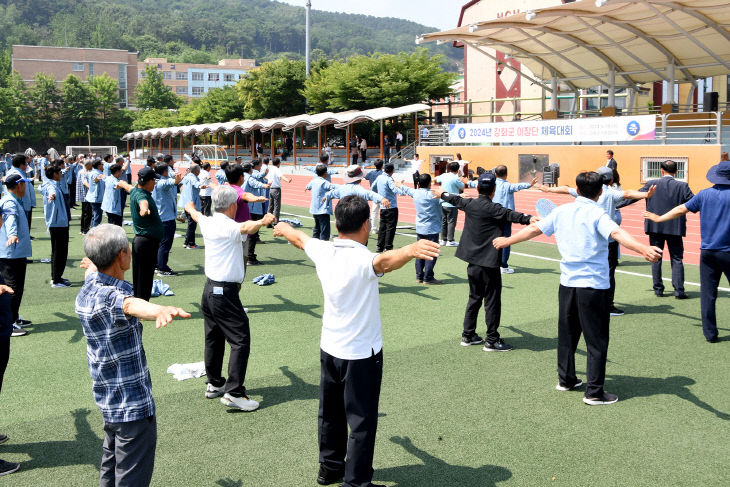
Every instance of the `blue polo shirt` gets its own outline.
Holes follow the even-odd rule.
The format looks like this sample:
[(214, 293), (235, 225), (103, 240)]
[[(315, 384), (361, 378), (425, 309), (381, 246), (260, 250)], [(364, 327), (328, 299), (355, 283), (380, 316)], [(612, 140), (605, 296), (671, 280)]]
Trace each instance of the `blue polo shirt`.
[(189, 173), (182, 179), (182, 184), (181, 195), (178, 202), (178, 207), (184, 208), (187, 203), (191, 201), (194, 203), (196, 209), (200, 212), (201, 203), (199, 194), (201, 185), (197, 175)]
[(505, 180), (497, 177), (496, 182), (495, 194), (491, 201), (511, 210), (515, 210), (515, 206), (514, 193), (523, 190), (530, 188), (530, 183), (522, 183), (512, 184)]
[(165, 222), (175, 220), (177, 213), (176, 207), (177, 191), (177, 187), (173, 178), (163, 176), (156, 183), (152, 193), (152, 197), (159, 211), (160, 221)]
[[(65, 200), (62, 194), (59, 182), (47, 179), (40, 189), (43, 196), (45, 224), (47, 228), (65, 227), (69, 226)], [(55, 194), (53, 201), (48, 198)]]
[(312, 191), (312, 196), (309, 210), (312, 215), (326, 214), (331, 215), (333, 214), (331, 200), (323, 202), (322, 201), (328, 191), (329, 191), (337, 187), (322, 177), (318, 176), (307, 184), (306, 189)]
[(391, 208), (397, 208), (397, 195), (404, 194), (402, 190), (398, 189), (393, 180), (392, 176), (384, 173), (377, 177), (371, 189), (379, 194), (390, 202)]
[(100, 203), (103, 201), (104, 191), (104, 182), (102, 178), (97, 182), (94, 180), (99, 177), (102, 173), (97, 169), (92, 169), (87, 175), (87, 179), (89, 186), (86, 196), (86, 201), (90, 203)]
[[(440, 184), (444, 192), (457, 195), (461, 192), (459, 191), (464, 188), (464, 183), (459, 179), (458, 175), (451, 173), (445, 173), (435, 178), (435, 181)], [(442, 207), (448, 208), (452, 208), (454, 205), (444, 202)]]
[(340, 185), (325, 194), (328, 203), (333, 199), (341, 199), (349, 195), (357, 195), (363, 198), (367, 201), (382, 202), (383, 197), (377, 193), (365, 189), (357, 183), (347, 183), (349, 184)]
[[(335, 169), (331, 169), (328, 165), (327, 167), (327, 173), (325, 179), (329, 182), (331, 182), (331, 176), (334, 175), (338, 174), (339, 171)], [(304, 169), (311, 172), (316, 173), (316, 169), (317, 165), (320, 165), (321, 163), (314, 166), (303, 166), (303, 170)]]
[(434, 197), (430, 190), (423, 188), (415, 189), (408, 187), (403, 187), (403, 192), (407, 195), (413, 198), (417, 214), (416, 225), (416, 233), (420, 235), (431, 235), (440, 233), (442, 226), (442, 207), (443, 201), (439, 198)]
[(370, 184), (370, 188), (372, 189), (376, 179), (381, 175), (383, 174), (383, 170), (371, 170), (366, 173), (365, 178), (369, 183)]
[(608, 243), (611, 233), (619, 227), (595, 201), (579, 196), (575, 202), (559, 206), (544, 219), (535, 224), (547, 237), (555, 234), (558, 248), (562, 258), (560, 265), (561, 269), (560, 284), (567, 287), (602, 289), (609, 289)]
[(224, 185), (227, 183), (227, 179), (225, 173), (225, 171), (221, 169), (218, 169), (215, 174), (215, 178), (219, 185)]
[[(254, 174), (261, 174), (256, 171), (250, 175), (245, 173), (244, 176), (244, 183), (242, 187), (243, 190), (256, 196), (264, 196), (266, 192), (264, 185)], [(250, 213), (256, 215), (263, 215), (265, 210), (264, 202), (259, 202), (257, 203), (248, 203)]]
[(727, 218), (730, 214), (730, 185), (714, 185), (713, 187), (702, 190), (684, 205), (692, 213), (700, 212), (701, 234), (701, 249), (730, 252), (730, 222)]
[(122, 215), (121, 196), (121, 192), (122, 190), (116, 187), (119, 182), (119, 179), (109, 174), (103, 181), (104, 185), (104, 192), (101, 207), (103, 211), (117, 215)]
[[(27, 218), (22, 201), (9, 192), (0, 199), (0, 214), (2, 217), (2, 225), (0, 228), (0, 258), (7, 259), (15, 259), (31, 257), (32, 253), (30, 235)], [(12, 236), (17, 236), (19, 240), (18, 244), (6, 245), (7, 239)]]

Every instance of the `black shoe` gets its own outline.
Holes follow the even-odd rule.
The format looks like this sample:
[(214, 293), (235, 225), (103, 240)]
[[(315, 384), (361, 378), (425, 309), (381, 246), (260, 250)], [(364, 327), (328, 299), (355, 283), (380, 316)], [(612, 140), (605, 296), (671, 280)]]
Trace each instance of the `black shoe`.
[(18, 320), (16, 320), (15, 324), (21, 327), (31, 326), (33, 324), (30, 320), (26, 320), (21, 318), (18, 318)]
[(320, 485), (329, 485), (334, 483), (339, 482), (343, 479), (344, 475), (344, 470), (338, 471), (333, 472), (326, 469), (322, 466), (320, 466), (318, 475), (316, 481)]
[(718, 338), (717, 337), (713, 337), (715, 338), (707, 339), (708, 344), (709, 343), (716, 343), (718, 342)]
[(254, 265), (259, 265), (263, 264), (259, 260), (254, 258), (255, 259), (250, 259), (247, 261), (247, 265), (251, 265), (256, 266)]
[(559, 382), (556, 386), (556, 390), (561, 391), (570, 391), (577, 388), (582, 386), (583, 384), (582, 380), (577, 378), (577, 382), (572, 385), (568, 386), (563, 384)]
[(172, 276), (177, 276), (180, 274), (172, 270), (162, 271), (157, 270), (156, 273), (157, 276), (167, 277)]
[(33, 236), (28, 237), (31, 239), (29, 240), (35, 240), (35, 237)]
[(690, 299), (689, 298), (689, 296), (684, 292), (676, 294), (675, 295), (675, 299), (680, 300)]
[(622, 316), (625, 314), (624, 311), (614, 306), (612, 306), (610, 310), (610, 316)]
[(586, 405), (607, 405), (615, 403), (618, 401), (618, 396), (614, 394), (606, 393), (605, 390), (601, 396), (584, 396), (583, 401)]
[(496, 351), (501, 352), (511, 351), (514, 347), (510, 345), (505, 343), (501, 338), (495, 342), (491, 343), (486, 342), (483, 351), (488, 352)]
[(463, 336), (460, 344), (465, 347), (473, 345), (479, 345), (483, 343), (483, 339), (479, 336), (475, 334), (469, 337), (465, 337)]
[(9, 437), (8, 436), (4, 434), (0, 434), (0, 444), (6, 443), (9, 439)]
[(424, 281), (424, 284), (431, 285), (442, 285), (443, 283), (443, 282), (439, 280), (434, 279), (429, 281)]
[(0, 476), (8, 475), (17, 471), (20, 467), (19, 463), (8, 462), (0, 459)]
[(665, 297), (664, 292), (662, 291), (654, 291), (655, 296), (658, 297)]

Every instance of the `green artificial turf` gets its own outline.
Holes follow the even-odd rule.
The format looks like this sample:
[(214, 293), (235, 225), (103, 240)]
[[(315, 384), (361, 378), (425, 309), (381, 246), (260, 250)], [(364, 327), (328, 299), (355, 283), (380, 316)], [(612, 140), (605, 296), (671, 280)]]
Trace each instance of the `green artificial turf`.
[[(556, 392), (556, 360), (558, 263), (514, 254), (510, 261), (517, 273), (503, 277), (502, 337), (516, 349), (509, 353), (484, 353), (480, 347), (459, 347), (462, 319), (467, 296), (466, 265), (454, 257), (454, 248), (444, 248), (436, 266), (436, 277), (445, 281), (443, 286), (427, 287), (416, 283), (412, 263), (380, 280), (384, 341), (384, 371), (373, 479), (391, 486), (579, 485), (584, 486), (694, 485), (729, 485), (730, 471), (727, 466), (730, 425), (728, 341), (707, 345), (702, 335), (699, 317), (699, 287), (689, 286), (690, 301), (654, 298), (650, 278), (619, 274), (616, 301), (628, 314), (612, 320), (606, 388), (621, 398), (614, 406), (588, 407), (581, 402), (582, 392)], [(158, 412), (159, 437), (153, 486), (314, 486), (317, 469), (317, 419), (321, 290), (314, 268), (303, 252), (272, 236), (267, 228), (257, 254), (266, 265), (250, 268), (240, 295), (251, 316), (252, 349), (245, 386), (262, 407), (254, 413), (233, 412), (204, 396), (205, 378), (178, 382), (165, 372), (169, 365), (203, 360), (203, 327), (199, 304), (203, 283), (203, 251), (183, 250), (182, 239), (175, 239), (170, 265), (183, 275), (166, 279), (176, 295), (153, 300), (182, 307), (194, 316), (159, 330), (148, 324), (143, 334)], [(82, 256), (77, 218), (72, 222), (69, 266), (66, 275), (75, 285), (68, 289), (50, 289), (50, 265), (36, 262), (50, 254), (50, 244), (40, 219), (34, 219), (34, 262), (29, 268), (21, 314), (35, 323), (27, 337), (12, 338), (11, 356), (0, 400), (3, 411), (0, 432), (10, 435), (10, 442), (0, 446), (0, 458), (23, 463), (19, 472), (0, 480), (0, 486), (97, 486), (103, 432), (100, 414), (93, 401), (85, 353), (85, 342), (73, 305), (83, 275), (77, 264)], [(527, 243), (514, 247), (515, 252), (556, 258), (556, 248), (547, 244)], [(722, 338), (727, 339), (730, 301), (723, 291), (718, 306)], [(650, 275), (649, 265), (626, 257), (618, 269)], [(264, 287), (253, 285), (250, 279), (263, 272), (275, 273), (276, 284)], [(577, 359), (579, 374), (584, 379), (585, 355), (582, 341)], [(697, 267), (687, 265), (687, 281), (699, 282)], [(284, 211), (307, 216), (306, 209), (286, 207)], [(396, 247), (412, 242), (413, 238), (397, 236)], [(312, 219), (300, 218), (310, 232)]]

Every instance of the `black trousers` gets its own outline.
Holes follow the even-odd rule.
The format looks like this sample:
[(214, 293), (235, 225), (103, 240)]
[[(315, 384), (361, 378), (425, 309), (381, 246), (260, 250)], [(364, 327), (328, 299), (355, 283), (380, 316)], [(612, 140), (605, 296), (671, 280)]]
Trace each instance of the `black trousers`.
[(313, 238), (328, 241), (330, 237), (331, 223), (329, 214), (316, 214), (312, 216), (314, 219)]
[[(378, 418), (378, 407), (383, 371), (383, 355), (382, 350), (368, 358), (357, 360), (339, 359), (321, 350), (320, 356), (321, 370), (319, 411), (318, 416), (319, 462), (329, 472), (344, 472), (344, 487), (370, 487), (373, 474), (373, 460)], [(348, 437), (348, 425), (350, 430)]]
[(63, 196), (66, 206), (66, 208), (67, 218), (70, 223), (71, 220), (71, 213), (70, 198), (70, 194), (68, 193), (64, 193)]
[(75, 207), (76, 205), (76, 190), (75, 192), (76, 184), (76, 178), (75, 176), (69, 184), (68, 183), (69, 197), (69, 206), (71, 207)]
[(81, 212), (80, 225), (80, 231), (85, 234), (87, 233), (90, 227), (92, 214), (90, 203), (83, 201), (81, 204), (82, 208)]
[(271, 188), (269, 195), (269, 210), (268, 212), (273, 214), (275, 218), (275, 223), (278, 223), (280, 217), (281, 207), (281, 198), (282, 194), (281, 192), (281, 188)]
[(606, 361), (609, 342), (609, 327), (610, 315), (609, 290), (567, 287), (561, 285), (559, 289), (558, 344), (558, 373), (560, 385), (571, 386), (577, 383), (575, 368), (575, 352), (582, 333), (584, 335), (587, 351), (587, 363), (586, 372), (587, 376), (586, 397), (594, 397), (602, 395), (605, 378)]
[(176, 227), (176, 220), (175, 219), (163, 222), (163, 237), (160, 243), (157, 255), (157, 262), (156, 267), (162, 271), (171, 271), (168, 264), (169, 258), (169, 254), (173, 244)]
[(201, 213), (206, 216), (210, 216), (212, 215), (211, 211), (212, 197), (210, 196), (200, 196), (201, 204)]
[(609, 297), (609, 303), (610, 307), (614, 307), (614, 300), (616, 284), (615, 281), (615, 274), (616, 268), (618, 264), (619, 250), (619, 242), (613, 241), (608, 243), (609, 278), (610, 282)]
[(146, 300), (150, 300), (159, 243), (159, 240), (139, 235), (135, 235), (132, 246), (133, 289), (135, 297)]
[(392, 250), (398, 219), (398, 207), (394, 208), (389, 208), (381, 209), (380, 214), (380, 219), (378, 235), (377, 252), (382, 252), (385, 250)]
[[(248, 248), (247, 246), (248, 252), (247, 258), (249, 261), (253, 259), (254, 260), (258, 258), (255, 252), (256, 245), (260, 239), (259, 238), (259, 232), (257, 231), (256, 233), (249, 235), (247, 240)], [(255, 221), (263, 218), (263, 214), (255, 214), (251, 213), (251, 220)]]
[[(128, 194), (125, 190), (121, 190), (120, 193), (121, 202), (122, 214), (124, 213), (124, 210), (126, 206), (126, 202), (128, 195)], [(130, 184), (132, 183), (132, 175), (130, 174), (124, 174), (122, 177), (123, 180)]]
[(49, 229), (52, 249), (51, 258), (51, 270), (52, 282), (57, 283), (61, 281), (66, 266), (68, 254), (69, 234), (69, 227), (50, 227)]
[[(205, 347), (204, 352), (204, 358), (208, 382), (217, 387), (225, 386), (223, 391), (237, 398), (247, 394), (244, 384), (250, 352), (250, 336), (249, 321), (240, 299), (240, 283), (218, 282), (207, 279), (204, 288), (201, 303), (201, 308), (204, 318)], [(226, 341), (230, 346), (228, 369), (228, 380), (222, 377), (222, 366)]]
[(123, 224), (123, 219), (122, 215), (112, 214), (114, 213), (107, 212), (107, 217), (109, 225), (110, 224), (116, 225), (121, 227)]
[(12, 320), (17, 321), (19, 317), (19, 310), (22, 300), (24, 289), (27, 264), (26, 258), (19, 258), (15, 259), (0, 259), (0, 275), (6, 285), (13, 289), (14, 293), (12, 295), (11, 304)]
[(501, 318), (501, 300), (502, 280), (500, 268), (490, 268), (468, 263), (467, 272), (469, 284), (469, 296), (463, 324), (463, 337), (473, 337), (476, 333), (478, 314), (483, 302), (485, 314), (485, 321), (487, 328), (486, 339), (487, 343), (493, 343), (501, 339), (498, 330)]
[(26, 211), (27, 220), (28, 222), (28, 227), (30, 231), (32, 224), (32, 207), (30, 210)]
[(356, 165), (358, 163), (359, 155), (357, 152), (351, 155), (352, 165)]
[(197, 222), (195, 222), (187, 211), (184, 211), (187, 222), (187, 227), (185, 237), (184, 245), (190, 246), (195, 245), (195, 234), (197, 227)]
[(716, 303), (718, 292), (718, 287), (723, 273), (730, 283), (730, 252), (725, 252), (713, 250), (701, 250), (700, 263), (701, 305), (702, 326), (704, 335), (707, 340), (713, 340), (717, 338), (718, 334), (716, 312)]
[[(663, 250), (666, 244), (669, 250), (672, 274), (672, 284), (674, 289), (675, 295), (684, 293), (684, 277), (683, 254), (684, 250), (682, 237), (677, 235), (672, 235), (653, 233), (649, 233), (650, 245), (658, 247)], [(665, 288), (662, 278), (662, 259), (652, 265), (653, 288), (655, 292), (663, 292)]]
[(109, 487), (132, 486), (147, 487), (150, 483), (153, 472), (157, 438), (157, 424), (155, 415), (150, 417), (135, 421), (116, 423), (104, 423), (104, 433), (103, 452), (100, 470), (100, 487)]
[(454, 241), (454, 237), (455, 229), (457, 223), (458, 217), (458, 209), (455, 207), (442, 207), (442, 224), (441, 239), (448, 241)]

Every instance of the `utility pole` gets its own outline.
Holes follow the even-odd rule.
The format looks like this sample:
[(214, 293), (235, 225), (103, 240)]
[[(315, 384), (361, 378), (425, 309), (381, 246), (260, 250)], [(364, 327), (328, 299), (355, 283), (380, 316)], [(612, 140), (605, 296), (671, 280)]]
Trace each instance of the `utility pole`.
[(87, 129), (88, 143), (88, 153), (90, 153), (91, 147), (90, 129), (90, 126), (88, 125), (86, 125)]
[(311, 0), (307, 0), (306, 6), (306, 10), (305, 47), (306, 78), (310, 77), (310, 67), (311, 45)]

